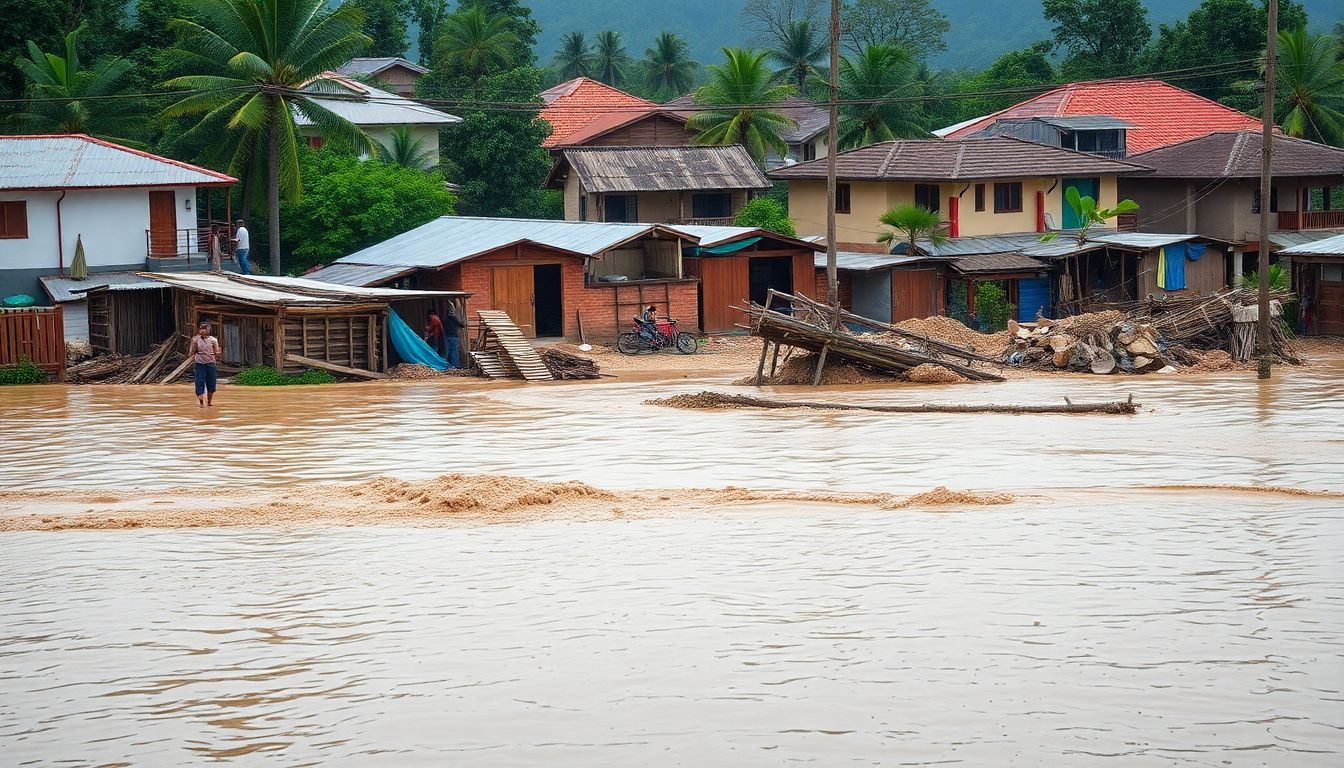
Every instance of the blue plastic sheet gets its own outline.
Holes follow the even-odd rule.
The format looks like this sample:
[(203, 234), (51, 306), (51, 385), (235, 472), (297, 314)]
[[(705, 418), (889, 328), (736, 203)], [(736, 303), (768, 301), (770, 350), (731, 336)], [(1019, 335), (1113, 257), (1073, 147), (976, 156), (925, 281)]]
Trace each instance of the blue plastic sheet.
[(403, 362), (425, 365), (437, 371), (443, 371), (449, 368), (449, 364), (409, 326), (403, 321), (395, 311), (390, 311), (388, 328), (390, 342)]

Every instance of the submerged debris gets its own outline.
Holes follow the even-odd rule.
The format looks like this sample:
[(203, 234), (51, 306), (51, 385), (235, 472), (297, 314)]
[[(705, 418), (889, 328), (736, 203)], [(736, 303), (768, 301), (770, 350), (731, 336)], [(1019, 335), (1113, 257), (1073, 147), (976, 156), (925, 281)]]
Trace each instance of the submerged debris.
[(696, 394), (683, 394), (647, 400), (643, 404), (690, 409), (706, 409), (713, 410), (735, 408), (838, 410), (889, 413), (964, 413), (1029, 414), (1053, 413), (1076, 414), (1136, 414), (1139, 406), (1131, 396), (1128, 400), (1092, 403), (1073, 403), (1066, 398), (1065, 403), (1056, 405), (943, 404), (887, 405), (863, 405), (835, 402), (777, 400), (741, 395), (703, 391)]

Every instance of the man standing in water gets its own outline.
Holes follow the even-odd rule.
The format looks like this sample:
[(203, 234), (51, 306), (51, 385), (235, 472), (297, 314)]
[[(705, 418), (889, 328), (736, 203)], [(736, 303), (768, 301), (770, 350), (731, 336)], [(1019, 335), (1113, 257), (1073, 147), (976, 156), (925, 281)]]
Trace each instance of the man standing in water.
[(248, 260), (250, 249), (250, 236), (243, 220), (239, 219), (236, 223), (236, 231), (232, 240), (240, 274), (245, 275), (250, 275), (250, 264)]
[(211, 406), (217, 385), (217, 360), (222, 351), (218, 340), (210, 334), (211, 328), (210, 323), (202, 321), (199, 325), (197, 335), (192, 338), (189, 347), (189, 353), (193, 358), (194, 364), (193, 368), (196, 395), (198, 399), (198, 405), (202, 407)]

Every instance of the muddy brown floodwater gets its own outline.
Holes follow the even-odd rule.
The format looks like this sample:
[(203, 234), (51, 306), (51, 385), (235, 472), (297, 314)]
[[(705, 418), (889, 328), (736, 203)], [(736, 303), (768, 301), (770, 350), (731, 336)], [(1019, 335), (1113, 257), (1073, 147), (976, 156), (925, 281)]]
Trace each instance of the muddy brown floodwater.
[[(504, 517), (495, 523), (423, 528), (414, 518), (360, 517), (354, 501), (338, 521), (270, 524), (263, 508), (244, 527), (0, 532), (0, 754), (4, 765), (553, 766), (708, 765), (1339, 766), (1344, 756), (1344, 408), (1343, 370), (1326, 366), (1262, 383), (1243, 375), (1014, 381), (1001, 384), (766, 390), (769, 396), (879, 403), (962, 402), (1027, 403), (1135, 398), (1145, 406), (1137, 416), (1012, 416), (674, 410), (642, 405), (643, 400), (709, 389), (731, 392), (730, 378), (517, 386), (459, 382), (221, 391), (219, 408), (202, 413), (180, 386), (0, 389), (0, 514), (12, 519), (48, 502), (62, 514), (93, 515), (182, 498), (265, 497), (311, 504), (316, 482), (386, 491), (451, 472), (586, 482), (602, 505), (640, 499), (627, 513)], [(902, 498), (943, 485), (1009, 504), (832, 503), (832, 491)], [(723, 489), (666, 496), (631, 489)]]

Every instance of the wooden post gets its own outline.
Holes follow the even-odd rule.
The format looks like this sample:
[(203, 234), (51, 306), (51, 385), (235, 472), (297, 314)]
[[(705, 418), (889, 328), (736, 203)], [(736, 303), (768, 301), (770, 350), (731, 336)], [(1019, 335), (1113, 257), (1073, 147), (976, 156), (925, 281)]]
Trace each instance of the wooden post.
[(308, 342), (307, 334), (308, 328), (308, 317), (304, 315), (301, 319), (301, 324), (300, 326), (302, 338), (300, 347), (302, 356), (307, 357), (309, 356)]
[(369, 370), (380, 370), (378, 366), (378, 359), (376, 353), (376, 338), (375, 319), (373, 315), (365, 315), (366, 335), (366, 357)]
[(390, 308), (382, 314), (381, 321), (381, 330), (382, 332), (381, 345), (382, 368), (385, 372), (388, 368), (389, 359), (388, 354), (388, 313), (392, 311)]
[(823, 345), (815, 371), (813, 381), (813, 386), (818, 386), (821, 382), (822, 377), (830, 346), (829, 343)]
[[(1259, 306), (1257, 336), (1258, 379), (1268, 379), (1271, 375), (1271, 363), (1269, 289), (1269, 244), (1268, 239), (1272, 191), (1271, 184), (1271, 166), (1274, 117), (1275, 80), (1278, 2), (1274, 0), (1267, 0), (1267, 44), (1265, 53), (1264, 96), (1262, 119), (1262, 150), (1261, 157), (1258, 274), (1258, 300)], [(1302, 212), (1298, 211), (1298, 217), (1301, 224)]]
[(774, 347), (774, 351), (771, 363), (770, 372), (770, 376), (772, 379), (776, 375), (776, 371), (779, 357), (779, 346), (777, 342)]
[(826, 220), (827, 260), (827, 303), (835, 313), (837, 325), (839, 312), (837, 253), (836, 201), (837, 179), (836, 157), (838, 149), (838, 90), (840, 7), (840, 0), (831, 0), (830, 7), (829, 30), (828, 115), (827, 148), (827, 216)]
[(283, 371), (286, 352), (284, 345), (284, 328), (286, 320), (286, 312), (285, 307), (281, 306), (274, 320), (273, 336), (274, 340), (274, 347), (273, 352), (276, 363), (275, 367), (278, 370)]
[[(759, 387), (763, 385), (764, 368), (765, 362), (770, 345), (770, 340), (763, 340), (762, 348), (755, 379), (755, 386)], [(776, 341), (776, 348), (779, 346)]]

